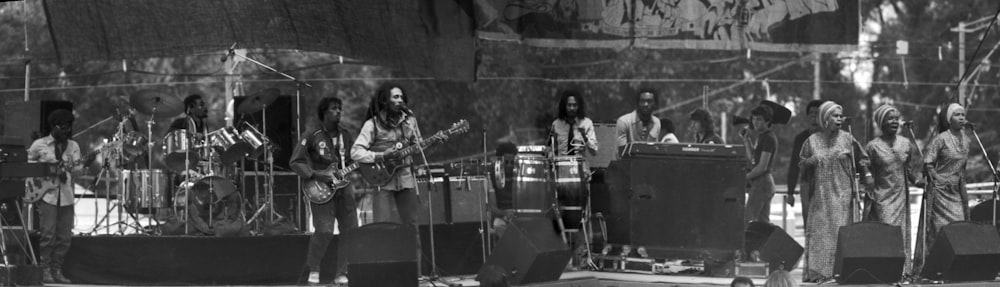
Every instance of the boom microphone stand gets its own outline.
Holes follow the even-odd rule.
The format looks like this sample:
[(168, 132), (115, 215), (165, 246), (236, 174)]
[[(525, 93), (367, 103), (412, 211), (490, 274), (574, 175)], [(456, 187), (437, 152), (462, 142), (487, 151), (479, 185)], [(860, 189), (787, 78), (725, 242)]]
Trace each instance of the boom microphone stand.
[(863, 211), (861, 197), (861, 192), (859, 182), (861, 178), (858, 172), (857, 168), (855, 150), (855, 145), (859, 144), (856, 139), (853, 138), (853, 131), (850, 118), (845, 118), (843, 123), (847, 125), (848, 132), (851, 136), (852, 140), (850, 148), (850, 162), (853, 194), (852, 195), (852, 208), (857, 208), (857, 210), (851, 212), (851, 223), (859, 222)]
[(990, 170), (993, 176), (993, 181), (992, 204), (991, 210), (992, 212), (992, 217), (991, 222), (995, 229), (997, 225), (997, 215), (996, 206), (998, 198), (998, 185), (1000, 185), (1000, 175), (994, 167), (984, 146), (976, 130), (974, 125), (971, 123), (966, 123), (966, 125), (972, 132), (978, 144)]

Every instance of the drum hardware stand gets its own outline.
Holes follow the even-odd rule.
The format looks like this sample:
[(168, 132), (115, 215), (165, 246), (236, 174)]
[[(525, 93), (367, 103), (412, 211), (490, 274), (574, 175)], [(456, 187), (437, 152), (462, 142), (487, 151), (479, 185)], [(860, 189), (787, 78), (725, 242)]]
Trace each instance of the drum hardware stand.
[[(251, 217), (248, 221), (248, 223), (254, 223), (262, 213), (266, 210), (268, 211), (267, 218), (267, 223), (274, 223), (276, 212), (273, 206), (273, 154), (270, 141), (269, 140), (264, 142), (264, 155), (267, 166), (264, 185), (264, 200), (260, 204), (260, 206)], [(266, 108), (263, 114), (264, 122), (266, 123)], [(257, 131), (251, 124), (247, 126)], [(258, 186), (255, 186), (255, 193), (260, 193), (257, 191)], [(263, 123), (265, 133), (266, 131), (266, 124)], [(255, 162), (255, 172), (257, 170)], [(255, 184), (257, 181), (255, 175)], [(281, 217), (279, 213), (278, 217)]]
[[(105, 215), (100, 219), (95, 221), (94, 227), (89, 234), (97, 233), (99, 229), (104, 228), (107, 234), (111, 234), (111, 227), (123, 225), (127, 227), (135, 228), (137, 232), (143, 229), (138, 218), (133, 214), (128, 214), (136, 224), (134, 226), (128, 223), (128, 218), (122, 218), (122, 211), (125, 206), (121, 203), (129, 197), (128, 181), (121, 177), (119, 187), (122, 191), (112, 204), (110, 181), (110, 159), (105, 159), (101, 169), (91, 187), (92, 190), (96, 188), (98, 183), (103, 179), (105, 182), (105, 195), (107, 199)], [(125, 120), (123, 119), (119, 124), (115, 135), (119, 144), (113, 151), (116, 156), (111, 158), (117, 158), (120, 164), (124, 162), (124, 126)], [(109, 222), (112, 211), (117, 211), (118, 221), (114, 223)], [(124, 235), (126, 229), (119, 227), (118, 234)], [(100, 224), (106, 221), (107, 225), (102, 227)], [(95, 202), (95, 213), (96, 211), (96, 200)]]
[[(268, 172), (266, 180), (265, 193), (265, 201), (262, 205), (248, 221), (248, 224), (253, 222), (262, 211), (266, 208), (270, 210), (268, 217), (271, 223), (274, 221), (275, 212), (273, 209), (273, 159), (271, 153), (270, 141), (265, 141), (265, 159), (268, 164)], [(296, 84), (296, 99), (297, 97), (296, 107), (298, 112), (299, 106), (300, 90), (302, 86), (312, 88), (312, 85), (301, 81), (295, 77), (280, 71), (263, 63), (239, 53), (235, 52), (236, 43), (234, 43), (227, 52), (227, 56), (234, 56), (250, 62), (265, 69), (290, 80)], [(262, 125), (265, 133), (262, 133), (262, 137), (266, 139), (266, 106), (263, 110), (263, 121)], [(298, 118), (300, 113), (296, 112), (296, 129), (300, 138), (301, 132), (299, 129), (299, 122)]]

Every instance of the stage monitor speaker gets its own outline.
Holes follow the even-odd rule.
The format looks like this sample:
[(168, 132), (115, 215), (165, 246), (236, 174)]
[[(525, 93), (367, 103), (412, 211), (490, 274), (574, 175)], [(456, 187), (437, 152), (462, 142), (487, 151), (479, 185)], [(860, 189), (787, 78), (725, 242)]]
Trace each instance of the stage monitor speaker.
[(505, 278), (508, 283), (514, 285), (558, 280), (563, 270), (568, 264), (572, 254), (568, 247), (557, 234), (551, 220), (546, 218), (518, 218), (511, 223), (478, 273), (477, 280), (482, 282), (488, 278), (498, 278), (496, 272), (500, 272), (499, 277)]
[(956, 281), (980, 281), (995, 280), (1000, 269), (1000, 236), (995, 228), (989, 225), (963, 221), (950, 224), (942, 227), (929, 252), (921, 274), (925, 278), (933, 280)]
[[(290, 170), (289, 163), (291, 153), (294, 148), (294, 143), (299, 142), (296, 138), (295, 113), (295, 100), (293, 96), (283, 95), (266, 107), (266, 112), (267, 120), (265, 132), (261, 124), (264, 120), (264, 110), (249, 114), (236, 113), (235, 127), (241, 130), (243, 129), (242, 123), (246, 122), (252, 125), (265, 134), (277, 147), (273, 153), (275, 166), (286, 170)], [(237, 97), (233, 106), (238, 107), (246, 97)], [(303, 134), (307, 134), (313, 130), (303, 125), (302, 130)], [(253, 162), (248, 161), (246, 165), (246, 170), (253, 170)], [(303, 113), (307, 112), (312, 113), (316, 111), (313, 109), (302, 109)], [(259, 168), (267, 168), (263, 164)]]
[(905, 259), (902, 231), (900, 227), (878, 222), (861, 222), (840, 227), (839, 231), (835, 256), (834, 271), (838, 284), (889, 284), (901, 281)]
[(41, 117), (39, 120), (39, 136), (43, 137), (49, 134), (50, 130), (49, 125), (47, 121), (48, 115), (52, 112), (56, 110), (63, 109), (68, 110), (72, 113), (74, 106), (72, 102), (59, 100), (46, 100), (41, 102), (40, 107), (40, 111), (39, 116)]
[(348, 276), (351, 287), (381, 286), (418, 286), (418, 274), (416, 256), (416, 231), (412, 227), (394, 223), (380, 222), (362, 226), (351, 230), (344, 234), (344, 241), (341, 246), (348, 259)]
[(616, 159), (617, 146), (618, 140), (617, 136), (616, 123), (594, 123), (594, 127), (595, 133), (599, 147), (596, 155), (585, 154), (585, 158), (592, 168), (607, 168), (610, 162)]
[(760, 260), (768, 263), (770, 273), (772, 273), (780, 268), (787, 271), (791, 271), (795, 269), (805, 249), (782, 229), (772, 224), (763, 222), (752, 222), (748, 225), (745, 235), (745, 251), (747, 256), (751, 255), (755, 251), (759, 252)]
[[(970, 221), (978, 223), (989, 224), (993, 224), (994, 211), (999, 219), (1000, 218), (1000, 205), (995, 204), (996, 200), (990, 200), (979, 203), (970, 210)], [(998, 219), (997, 227), (1000, 228), (1000, 222)]]

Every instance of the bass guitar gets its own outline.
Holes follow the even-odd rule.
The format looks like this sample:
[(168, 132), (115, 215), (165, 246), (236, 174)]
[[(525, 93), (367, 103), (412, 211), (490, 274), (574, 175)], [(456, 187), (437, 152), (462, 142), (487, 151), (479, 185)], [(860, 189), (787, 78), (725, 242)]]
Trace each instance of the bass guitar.
[(87, 155), (77, 160), (71, 162), (47, 163), (55, 166), (53, 174), (57, 176), (45, 177), (38, 177), (26, 178), (26, 183), (25, 193), (23, 197), (23, 201), (29, 203), (33, 203), (40, 199), (47, 193), (53, 190), (56, 190), (71, 177), (70, 172), (71, 168), (77, 165), (93, 161), (100, 150), (87, 154)]
[(409, 165), (403, 163), (406, 156), (420, 151), (433, 144), (442, 141), (452, 135), (466, 132), (469, 127), (468, 122), (464, 119), (453, 124), (451, 128), (444, 130), (438, 132), (421, 142), (402, 148), (393, 148), (385, 151), (386, 154), (391, 154), (392, 156), (381, 162), (369, 163), (359, 163), (359, 170), (366, 181), (374, 185), (380, 186), (385, 184), (392, 180), (399, 169)]

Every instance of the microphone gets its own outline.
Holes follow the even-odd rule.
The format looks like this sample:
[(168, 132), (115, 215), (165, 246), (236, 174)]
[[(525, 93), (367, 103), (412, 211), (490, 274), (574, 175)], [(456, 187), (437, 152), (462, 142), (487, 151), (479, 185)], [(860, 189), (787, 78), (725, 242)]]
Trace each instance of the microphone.
[(229, 57), (230, 56), (234, 54), (234, 50), (237, 44), (235, 41), (227, 51), (225, 55), (220, 58), (220, 62), (223, 63), (227, 61)]
[(975, 129), (975, 124), (974, 124), (970, 122), (967, 122), (963, 125), (970, 128), (971, 129)]
[(399, 106), (401, 112), (405, 113), (409, 116), (413, 116), (413, 112), (405, 105), (407, 104), (401, 104), (400, 107)]
[(913, 125), (913, 121), (901, 121), (901, 125), (904, 126), (911, 126)]

